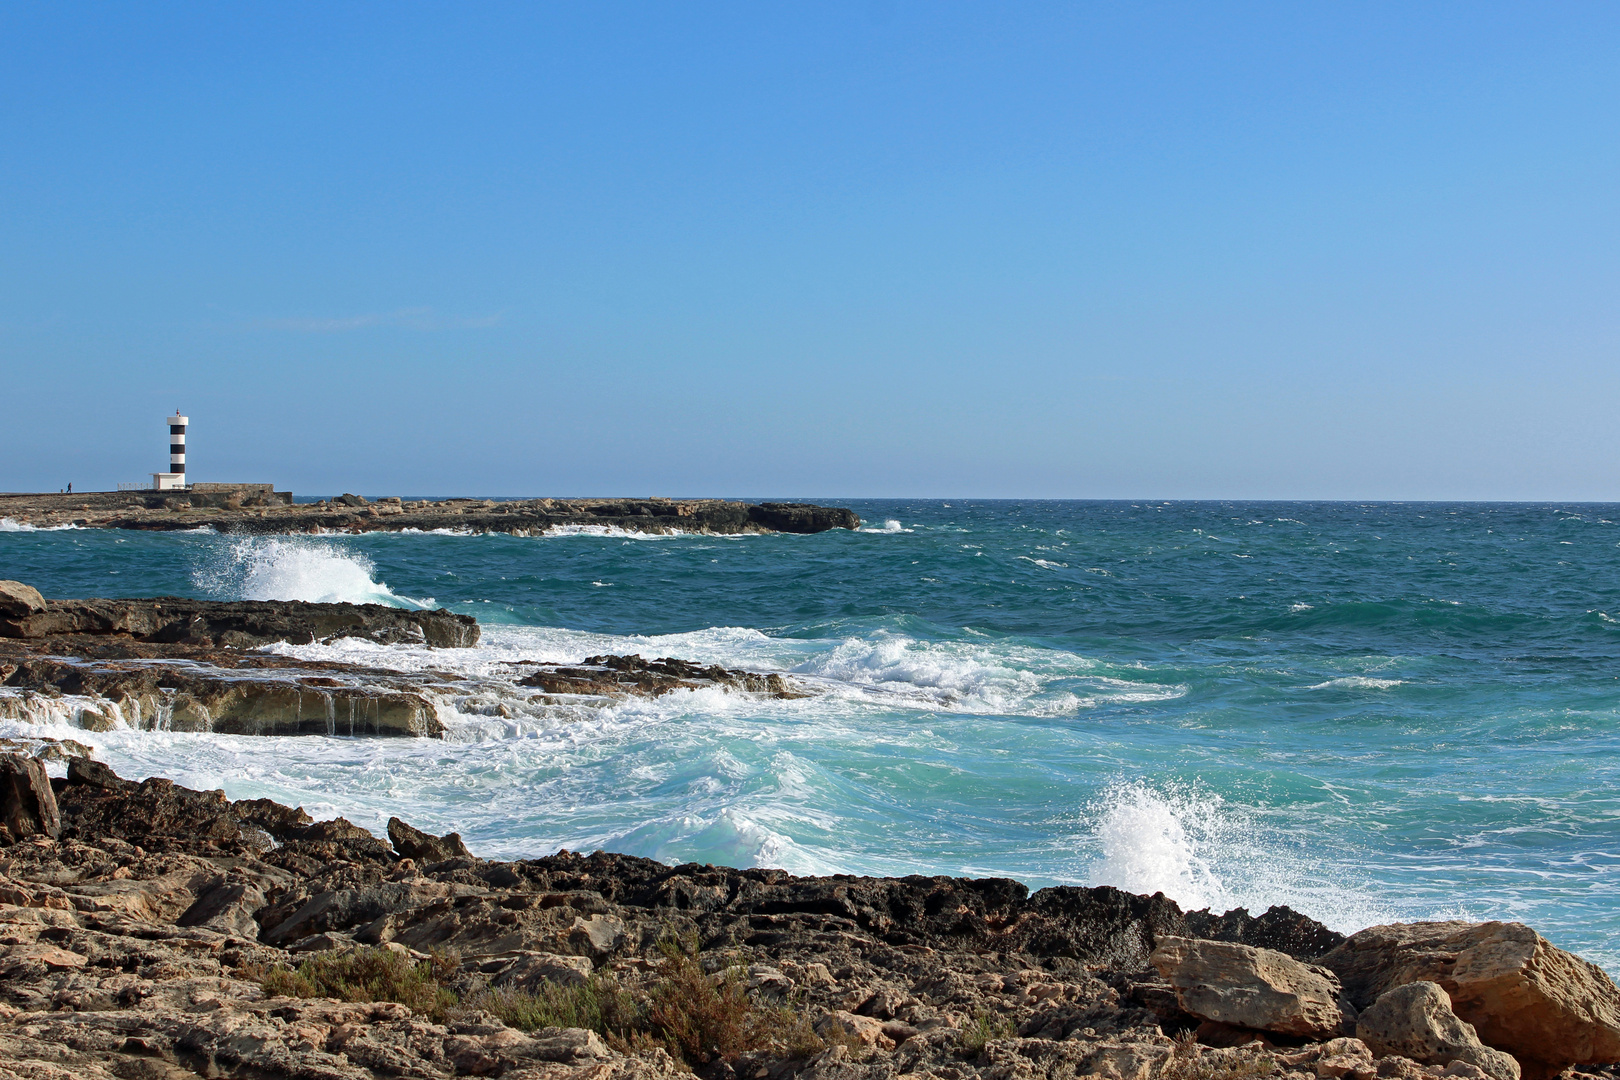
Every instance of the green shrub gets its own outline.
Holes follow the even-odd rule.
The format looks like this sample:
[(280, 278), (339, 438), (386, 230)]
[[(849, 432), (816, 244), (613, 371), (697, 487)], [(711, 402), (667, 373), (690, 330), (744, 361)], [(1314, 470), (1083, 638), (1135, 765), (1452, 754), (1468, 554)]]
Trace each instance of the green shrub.
[(613, 1043), (629, 1045), (638, 1033), (647, 1031), (646, 1009), (612, 976), (593, 975), (582, 983), (571, 985), (543, 982), (533, 994), (509, 989), (487, 990), (468, 998), (468, 1007), (488, 1012), (508, 1026), (527, 1031), (548, 1027), (586, 1028), (596, 1031)]
[(396, 1002), (438, 1022), (443, 1022), (459, 1003), (457, 995), (441, 984), (456, 974), (459, 959), (454, 953), (433, 955), (428, 959), (414, 962), (408, 955), (381, 948), (359, 948), (339, 953), (313, 955), (294, 968), (279, 965), (242, 972), (248, 977), (257, 980), (270, 995), (306, 998), (331, 998), (348, 1002)]
[(966, 1027), (962, 1029), (958, 1036), (958, 1046), (967, 1055), (976, 1057), (982, 1053), (988, 1043), (994, 1040), (1011, 1037), (1015, 1032), (1014, 1026), (1008, 1018), (980, 1010)]
[(692, 1067), (755, 1052), (788, 1059), (806, 1058), (827, 1048), (801, 1007), (759, 1005), (748, 995), (744, 971), (735, 965), (714, 976), (702, 969), (696, 937), (681, 939), (671, 935), (659, 943), (664, 962), (642, 994), (635, 994), (611, 975), (596, 974), (575, 985), (542, 982), (535, 992), (484, 989), (462, 1001), (445, 984), (458, 974), (459, 958), (451, 953), (416, 962), (406, 955), (375, 947), (311, 956), (294, 968), (283, 965), (242, 969), (241, 976), (259, 981), (268, 994), (306, 998), (327, 997), (350, 1002), (391, 1001), (441, 1023), (463, 1011), (481, 1009), (512, 1028), (529, 1031), (547, 1027), (585, 1028), (598, 1032), (613, 1048), (632, 1053), (661, 1045), (679, 1062)]

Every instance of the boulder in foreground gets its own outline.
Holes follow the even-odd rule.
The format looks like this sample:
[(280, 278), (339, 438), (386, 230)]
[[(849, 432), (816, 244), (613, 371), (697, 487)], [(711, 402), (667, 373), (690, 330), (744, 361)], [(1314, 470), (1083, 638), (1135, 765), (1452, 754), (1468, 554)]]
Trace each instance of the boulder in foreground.
[(1347, 1019), (1340, 1008), (1340, 989), (1332, 975), (1278, 951), (1234, 943), (1161, 936), (1150, 961), (1175, 989), (1180, 1007), (1194, 1017), (1236, 1027), (1309, 1038), (1330, 1038), (1339, 1034)]
[(0, 580), (0, 619), (13, 621), (46, 611), (46, 602), (38, 590), (21, 582), (10, 580)]
[(1510, 1055), (1484, 1045), (1472, 1026), (1455, 1015), (1446, 991), (1434, 982), (1420, 981), (1390, 989), (1358, 1017), (1357, 1035), (1375, 1055), (1399, 1054), (1422, 1064), (1448, 1066), (1456, 1060), (1475, 1065), (1495, 1080), (1521, 1080), (1520, 1066)]
[(1430, 922), (1379, 926), (1358, 932), (1319, 961), (1339, 975), (1351, 1004), (1366, 1008), (1391, 989), (1419, 981), (1435, 982), (1448, 993), (1455, 1014), (1473, 1026), (1483, 1043), (1514, 1055), (1529, 1078), (1554, 1075), (1570, 1065), (1620, 1062), (1620, 990), (1599, 967), (1552, 945), (1521, 922)]

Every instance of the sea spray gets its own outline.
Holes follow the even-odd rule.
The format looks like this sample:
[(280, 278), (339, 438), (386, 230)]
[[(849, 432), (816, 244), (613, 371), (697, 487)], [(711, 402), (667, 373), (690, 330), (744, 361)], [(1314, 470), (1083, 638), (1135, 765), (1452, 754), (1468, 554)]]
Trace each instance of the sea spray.
[(1157, 791), (1141, 781), (1112, 784), (1095, 800), (1093, 838), (1100, 852), (1087, 871), (1090, 885), (1111, 885), (1126, 891), (1148, 895), (1161, 892), (1188, 910), (1207, 908), (1221, 912), (1234, 905), (1235, 898), (1210, 863), (1209, 854), (1232, 838), (1233, 828), (1224, 813), (1220, 796), (1188, 789)]
[(1311, 848), (1273, 812), (1232, 803), (1203, 784), (1174, 781), (1155, 784), (1140, 779), (1110, 783), (1090, 804), (1088, 847), (1096, 853), (1085, 872), (1087, 882), (1146, 895), (1162, 892), (1186, 911), (1208, 909), (1218, 914), (1240, 906), (1257, 914), (1274, 905), (1289, 906), (1343, 933), (1403, 917), (1434, 917), (1431, 911), (1416, 909), (1400, 914), (1393, 905), (1378, 900), (1347, 862), (1333, 862)]
[(400, 595), (375, 578), (376, 566), (368, 556), (344, 548), (339, 541), (308, 538), (276, 537), (232, 538), (214, 549), (193, 574), (194, 583), (206, 594), (231, 599), (256, 600), (293, 600), (324, 603), (371, 603), (407, 608), (428, 607), (432, 600), (421, 601)]

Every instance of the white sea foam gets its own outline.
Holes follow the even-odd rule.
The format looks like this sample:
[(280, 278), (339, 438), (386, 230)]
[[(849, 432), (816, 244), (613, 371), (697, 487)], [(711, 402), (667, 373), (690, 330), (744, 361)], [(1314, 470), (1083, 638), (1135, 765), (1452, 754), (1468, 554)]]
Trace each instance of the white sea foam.
[(69, 523), (52, 526), (39, 527), (26, 522), (20, 522), (8, 517), (2, 517), (0, 521), (0, 533), (45, 532), (74, 530), (82, 527)]
[(823, 645), (791, 671), (819, 678), (832, 692), (877, 698), (885, 705), (963, 712), (992, 712), (1010, 715), (1059, 716), (1104, 704), (1167, 700), (1183, 695), (1187, 687), (1119, 679), (1104, 674), (1095, 662), (1072, 653), (999, 642), (928, 641), (904, 635), (881, 632), (869, 637), (849, 637), (830, 649)]
[(431, 606), (432, 598), (419, 600), (399, 595), (375, 578), (375, 565), (364, 555), (345, 548), (340, 541), (271, 536), (238, 538), (217, 549), (213, 558), (193, 573), (194, 582), (203, 590), (216, 596), (247, 600), (296, 600), (314, 602), (374, 603), (407, 608)]
[(862, 533), (885, 534), (911, 533), (915, 530), (903, 527), (902, 522), (896, 519), (886, 519), (881, 527), (867, 527), (857, 530)]
[(116, 728), (128, 727), (127, 722), (118, 704), (95, 696), (67, 694), (47, 695), (0, 686), (0, 725), (28, 725), (62, 730), (52, 732), (52, 737), (68, 737), (67, 729), (73, 729), (73, 737), (78, 737), (78, 730), (87, 726), (98, 727), (110, 724)]
[(698, 861), (741, 867), (770, 867), (804, 875), (837, 873), (840, 868), (808, 851), (789, 838), (734, 807), (724, 807), (715, 812), (686, 813), (647, 823), (622, 833), (605, 838), (604, 846), (616, 851), (669, 862)]
[(551, 538), (574, 537), (603, 537), (645, 540), (662, 540), (691, 535), (683, 531), (677, 530), (664, 533), (652, 533), (635, 530), (628, 530), (618, 526), (583, 524), (559, 524), (548, 528), (539, 536)]
[(1350, 676), (1332, 679), (1306, 687), (1309, 689), (1359, 689), (1384, 690), (1403, 685), (1404, 680), (1396, 679), (1383, 679), (1366, 676)]
[[(440, 715), (453, 729), (466, 724), (469, 735), (498, 738), (548, 726), (564, 714), (575, 719), (584, 706), (534, 705), (530, 692), (510, 686), (515, 663), (574, 664), (593, 654), (638, 654), (648, 658), (668, 656), (754, 671), (786, 673), (816, 693), (813, 702), (763, 701), (720, 691), (702, 707), (720, 707), (728, 700), (753, 700), (753, 707), (790, 713), (803, 708), (865, 715), (873, 709), (1055, 717), (1101, 706), (1166, 701), (1185, 695), (1187, 686), (1134, 679), (1071, 653), (994, 641), (942, 642), (889, 633), (829, 640), (772, 637), (749, 627), (718, 627), (672, 635), (612, 635), (554, 628), (488, 624), (478, 647), (448, 650), (347, 639), (321, 644), (267, 646), (268, 651), (312, 661), (334, 661), (408, 672), (431, 670), (453, 673), (480, 685), (483, 699), (465, 693), (448, 703)], [(698, 707), (685, 693), (658, 699), (658, 711), (680, 713)]]

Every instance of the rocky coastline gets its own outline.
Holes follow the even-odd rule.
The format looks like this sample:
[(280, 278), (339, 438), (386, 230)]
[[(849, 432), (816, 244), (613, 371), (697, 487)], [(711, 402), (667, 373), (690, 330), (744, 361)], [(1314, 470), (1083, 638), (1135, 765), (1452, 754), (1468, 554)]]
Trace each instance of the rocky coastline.
[(1371, 928), (1346, 938), (1292, 911), (1183, 912), (1171, 900), (1099, 888), (1028, 889), (1007, 879), (816, 877), (570, 852), (513, 862), (480, 859), (454, 834), (438, 838), (391, 819), (386, 840), (342, 819), (315, 823), (301, 809), (185, 789), (164, 779), (124, 780), (71, 744), (40, 742), (32, 753), (0, 753), (0, 1076), (34, 1080), (220, 1077), (301, 1080), (498, 1076), (518, 1080), (651, 1080), (689, 1071), (709, 1080), (969, 1080), (1353, 1078), (1537, 1080), (1611, 1075), (1620, 1051), (1620, 993), (1604, 973), (1514, 923), (1426, 923)]
[[(385, 839), (345, 819), (316, 822), (300, 808), (117, 776), (84, 746), (40, 728), (0, 742), (0, 1080), (178, 1080), (191, 1077), (304, 1080), (496, 1076), (519, 1080), (657, 1080), (689, 1072), (709, 1080), (1253, 1080), (1259, 1078), (1539, 1080), (1620, 1075), (1620, 992), (1604, 972), (1516, 923), (1417, 923), (1368, 928), (1347, 937), (1289, 909), (1184, 912), (1171, 899), (1104, 888), (1028, 888), (1008, 879), (820, 877), (569, 852), (511, 862), (482, 859), (458, 835), (434, 836), (392, 818)], [(561, 708), (710, 687), (787, 698), (815, 692), (793, 678), (656, 658), (602, 655), (567, 665), (516, 660), (479, 682), (449, 668), (397, 671), (299, 659), (266, 646), (357, 638), (450, 655), (479, 641), (477, 622), (459, 614), (361, 605), (150, 600), (47, 600), (21, 582), (0, 582), (0, 717), (95, 728), (115, 725), (255, 734), (444, 735), (438, 709), (445, 702), (527, 700)]]
[(781, 698), (806, 697), (814, 691), (781, 674), (746, 672), (670, 658), (602, 655), (573, 664), (512, 661), (495, 674), (474, 678), (446, 667), (407, 672), (332, 661), (314, 662), (263, 649), (278, 643), (305, 644), (353, 638), (386, 644), (450, 650), (477, 645), (481, 631), (473, 618), (443, 610), (407, 610), (383, 606), (289, 601), (202, 601), (183, 598), (48, 600), (24, 583), (0, 580), (0, 718), (97, 730), (121, 727), (230, 734), (443, 737), (447, 731), (440, 714), (464, 706), (482, 712), (586, 709), (624, 699), (718, 686), (730, 691)]
[(246, 488), (240, 491), (106, 492), (63, 494), (0, 494), (0, 518), (35, 528), (79, 527), (158, 531), (210, 530), (234, 534), (349, 533), (414, 530), (541, 535), (563, 529), (586, 527), (656, 534), (686, 532), (734, 535), (748, 533), (817, 533), (834, 529), (858, 529), (862, 520), (849, 509), (798, 503), (769, 502), (756, 504), (717, 499), (555, 499), (497, 500), (465, 498), (405, 501), (396, 497), (373, 501), (353, 494), (296, 505), (286, 493), (265, 493)]

